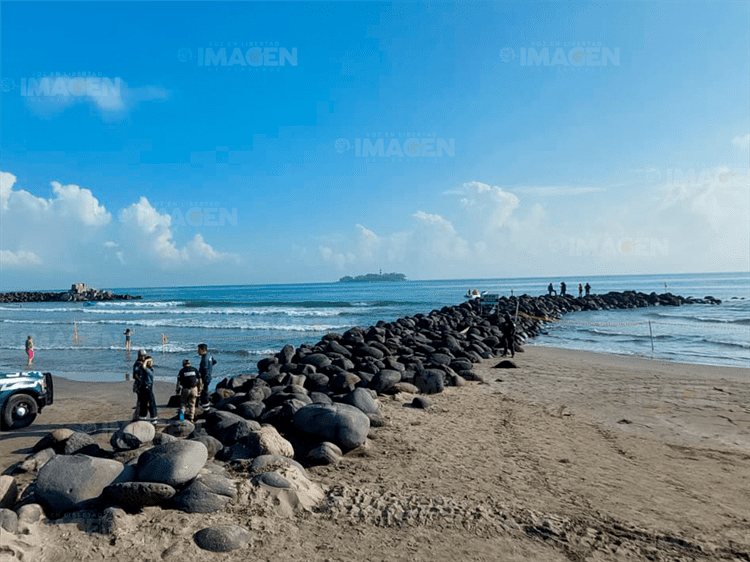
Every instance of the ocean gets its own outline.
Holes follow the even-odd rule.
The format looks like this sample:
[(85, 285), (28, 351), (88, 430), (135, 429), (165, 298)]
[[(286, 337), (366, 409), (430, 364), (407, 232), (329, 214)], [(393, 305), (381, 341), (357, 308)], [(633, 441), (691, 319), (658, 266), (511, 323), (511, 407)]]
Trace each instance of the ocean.
[[(81, 303), (44, 303), (0, 304), (0, 369), (4, 372), (27, 369), (24, 342), (31, 333), (35, 344), (34, 369), (82, 381), (119, 381), (130, 373), (138, 348), (145, 348), (155, 359), (156, 378), (173, 381), (185, 357), (197, 362), (196, 344), (206, 342), (218, 363), (214, 368), (214, 380), (255, 370), (258, 358), (278, 351), (286, 344), (316, 343), (327, 332), (343, 332), (353, 326), (367, 327), (381, 320), (387, 321), (461, 303), (468, 288), (509, 296), (525, 294), (536, 296), (545, 293), (549, 281), (559, 290), (560, 279), (542, 278), (503, 279), (187, 287), (151, 288), (116, 288), (113, 292), (142, 295), (143, 300), (102, 302), (88, 306)], [(710, 295), (723, 301), (721, 305), (695, 305), (571, 313), (545, 327), (544, 333), (527, 344), (649, 357), (682, 362), (750, 368), (750, 273), (711, 274), (605, 276), (566, 280), (570, 293), (577, 294), (577, 283), (591, 283), (593, 293), (630, 290), (663, 293), (667, 282), (670, 293), (699, 298)], [(124, 329), (132, 330), (132, 353), (125, 352)]]

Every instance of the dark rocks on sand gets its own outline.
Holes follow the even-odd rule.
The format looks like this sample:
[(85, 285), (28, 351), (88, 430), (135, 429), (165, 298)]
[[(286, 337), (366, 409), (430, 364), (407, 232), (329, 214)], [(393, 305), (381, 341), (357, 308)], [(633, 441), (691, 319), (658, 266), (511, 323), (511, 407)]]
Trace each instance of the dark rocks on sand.
[(378, 393), (381, 394), (389, 391), (392, 386), (401, 381), (402, 374), (399, 370), (383, 369), (378, 372), (371, 381), (369, 386)]
[(83, 455), (60, 455), (52, 459), (40, 470), (35, 487), (35, 496), (52, 513), (58, 514), (85, 508), (96, 501), (106, 487), (114, 483), (133, 480), (134, 470), (115, 460), (96, 458)]
[[(187, 487), (174, 497), (171, 503), (175, 508), (188, 513), (210, 513), (223, 509), (229, 502), (231, 498), (229, 490), (227, 486), (223, 484), (219, 487), (216, 481), (222, 478), (215, 475), (215, 477), (203, 479), (198, 477), (190, 483)], [(234, 494), (236, 498), (237, 491), (234, 487)]]
[(51, 448), (58, 454), (62, 454), (64, 449), (64, 443), (74, 432), (73, 430), (66, 428), (58, 428), (49, 433), (37, 442), (31, 450), (35, 453), (44, 449)]
[(138, 479), (145, 482), (162, 482), (174, 487), (184, 484), (196, 477), (205, 464), (208, 458), (208, 451), (205, 445), (197, 441), (187, 440), (181, 440), (155, 447), (145, 452), (139, 457), (137, 467)]
[(292, 489), (292, 483), (277, 472), (272, 471), (270, 472), (264, 472), (255, 476), (252, 481), (254, 485), (264, 485), (275, 488), (284, 489)]
[(424, 369), (416, 374), (414, 380), (414, 384), (422, 394), (433, 394), (442, 392), (445, 386), (445, 372), (438, 369)]
[(195, 425), (191, 422), (187, 420), (176, 420), (170, 422), (168, 426), (164, 430), (164, 432), (170, 435), (180, 438), (184, 438), (190, 435), (195, 429)]
[(322, 442), (316, 447), (309, 451), (306, 457), (307, 462), (313, 465), (327, 465), (334, 464), (340, 461), (343, 454), (340, 448), (334, 444), (329, 442)]
[(93, 456), (99, 455), (100, 447), (94, 438), (89, 434), (82, 432), (73, 432), (73, 434), (65, 440), (63, 448), (63, 454), (67, 455), (82, 454)]
[(303, 476), (306, 476), (306, 472), (303, 466), (298, 462), (290, 458), (277, 455), (261, 455), (253, 460), (248, 471), (252, 474), (258, 474), (264, 472), (270, 472), (280, 465), (289, 465), (298, 469)]
[(251, 532), (242, 527), (235, 525), (227, 525), (202, 529), (194, 535), (194, 541), (201, 549), (216, 552), (227, 552), (246, 547), (252, 538)]
[(115, 450), (127, 450), (136, 449), (141, 446), (152, 441), (155, 435), (155, 428), (150, 422), (144, 421), (136, 421), (128, 424), (115, 432), (110, 439), (110, 443)]
[(197, 441), (201, 443), (206, 447), (208, 454), (209, 458), (215, 457), (219, 451), (221, 451), (224, 446), (224, 444), (216, 438), (206, 434), (199, 434), (191, 437), (190, 436), (190, 440)]
[(355, 448), (365, 443), (370, 427), (370, 422), (367, 416), (359, 409), (349, 405), (336, 403), (331, 405), (315, 404), (308, 405), (298, 410), (294, 417), (294, 425), (296, 429), (322, 438), (325, 440), (330, 441), (347, 450)]
[(345, 395), (341, 401), (343, 403), (348, 404), (357, 408), (366, 414), (380, 414), (380, 407), (369, 390), (362, 388), (355, 388), (353, 391)]
[(144, 507), (158, 505), (171, 498), (176, 494), (176, 490), (168, 484), (151, 482), (128, 482), (113, 484), (103, 489), (103, 497), (111, 503), (121, 506), (122, 508), (131, 513), (139, 511)]
[(507, 368), (517, 368), (517, 366), (513, 361), (509, 360), (503, 360), (496, 364), (493, 368), (509, 369)]
[(411, 406), (418, 409), (430, 409), (433, 405), (433, 401), (426, 397), (421, 396), (417, 396), (411, 401)]

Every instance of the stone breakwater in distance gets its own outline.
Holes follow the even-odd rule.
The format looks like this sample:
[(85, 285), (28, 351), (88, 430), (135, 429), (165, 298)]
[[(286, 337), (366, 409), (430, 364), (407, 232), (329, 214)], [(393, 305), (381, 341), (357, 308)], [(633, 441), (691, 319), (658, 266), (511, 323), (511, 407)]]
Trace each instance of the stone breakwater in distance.
[(143, 298), (139, 295), (115, 294), (111, 291), (95, 289), (94, 288), (78, 292), (72, 290), (59, 292), (33, 292), (29, 291), (0, 293), (0, 303), (46, 302), (79, 302), (98, 301), (133, 300)]

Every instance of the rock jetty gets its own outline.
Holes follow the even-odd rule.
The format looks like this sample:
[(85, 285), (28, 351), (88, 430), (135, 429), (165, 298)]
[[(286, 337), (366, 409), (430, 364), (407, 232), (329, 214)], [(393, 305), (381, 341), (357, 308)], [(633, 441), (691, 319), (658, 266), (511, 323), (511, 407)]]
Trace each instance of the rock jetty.
[[(366, 446), (371, 430), (389, 423), (381, 414), (379, 396), (401, 394), (402, 402), (418, 409), (429, 409), (433, 403), (426, 395), (441, 392), (444, 388), (482, 379), (473, 371), (474, 363), (501, 355), (500, 321), (505, 313), (518, 314), (515, 348), (521, 352), (521, 343), (538, 334), (545, 323), (571, 311), (694, 304), (720, 304), (714, 298), (693, 299), (667, 294), (625, 292), (579, 298), (558, 296), (496, 298), (493, 302), (472, 301), (389, 322), (381, 321), (367, 328), (354, 327), (343, 333), (329, 333), (315, 344), (285, 345), (277, 354), (258, 360), (257, 373), (224, 378), (211, 396), (214, 408), (201, 414), (197, 423), (175, 420), (153, 427), (147, 422), (124, 423), (110, 438), (111, 449), (97, 445), (88, 433), (59, 428), (39, 440), (29, 457), (15, 466), (13, 474), (0, 477), (0, 512), (9, 527), (22, 531), (25, 514), (57, 518), (71, 512), (92, 513), (99, 533), (116, 533), (129, 514), (151, 506), (191, 513), (208, 513), (267, 499), (271, 505), (310, 509), (326, 497), (321, 487), (309, 480), (304, 465), (336, 464), (349, 451)], [(193, 538), (200, 548), (220, 552), (244, 547), (250, 538), (246, 529), (229, 527), (203, 529)]]
[(48, 291), (38, 292), (25, 291), (19, 292), (8, 292), (0, 293), (0, 303), (46, 302), (87, 302), (142, 299), (141, 295), (115, 294), (111, 291), (92, 288), (88, 288), (85, 283), (75, 283), (69, 291), (55, 292)]

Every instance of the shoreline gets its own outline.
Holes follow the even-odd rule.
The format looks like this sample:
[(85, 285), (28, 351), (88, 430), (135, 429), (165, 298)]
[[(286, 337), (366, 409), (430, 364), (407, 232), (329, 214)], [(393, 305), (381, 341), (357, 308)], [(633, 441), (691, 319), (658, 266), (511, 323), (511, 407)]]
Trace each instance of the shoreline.
[[(319, 509), (297, 515), (284, 515), (271, 505), (235, 503), (216, 513), (192, 514), (150, 506), (123, 520), (123, 531), (114, 537), (85, 532), (74, 517), (38, 526), (30, 534), (0, 537), (23, 560), (83, 559), (83, 553), (96, 552), (95, 559), (122, 561), (140, 559), (224, 560), (226, 556), (199, 550), (192, 538), (196, 531), (211, 525), (239, 524), (252, 528), (253, 544), (236, 555), (252, 554), (258, 559), (327, 561), (356, 559), (437, 562), (460, 560), (566, 561), (574, 554), (582, 560), (650, 559), (661, 562), (679, 559), (724, 560), (750, 553), (746, 522), (750, 519), (750, 447), (735, 447), (712, 438), (691, 445), (658, 432), (663, 420), (682, 419), (689, 426), (691, 412), (683, 407), (667, 413), (643, 407), (649, 427), (616, 423), (623, 407), (634, 422), (638, 393), (619, 390), (628, 400), (613, 396), (627, 379), (635, 389), (644, 381), (630, 376), (638, 372), (665, 380), (682, 371), (669, 362), (655, 363), (603, 354), (536, 347), (515, 355), (516, 369), (494, 369), (500, 358), (486, 359), (473, 367), (487, 382), (470, 382), (429, 396), (433, 405), (427, 410), (406, 407), (413, 395), (399, 394), (377, 398), (386, 424), (372, 429), (365, 445), (349, 452), (336, 465), (308, 467), (308, 477), (327, 492)], [(20, 431), (0, 433), (0, 472), (26, 457), (32, 446), (52, 429), (67, 427), (91, 432), (100, 444), (107, 446), (112, 430), (129, 420), (135, 400), (130, 383), (85, 383), (59, 378), (54, 401), (31, 426)], [(365, 506), (411, 501), (452, 508), (456, 514), (404, 526), (365, 518)], [(161, 421), (175, 413), (163, 407), (175, 386), (158, 382), (155, 388)], [(717, 395), (692, 405), (714, 416), (723, 402)], [(596, 410), (588, 409), (580, 380), (589, 381), (582, 387), (594, 395)], [(665, 403), (672, 404), (678, 399), (669, 395)], [(241, 483), (248, 475), (236, 473)]]
[[(502, 358), (484, 359), (473, 367), (486, 383), (479, 386), (490, 392), (497, 392), (530, 405), (544, 404), (563, 416), (571, 413), (628, 433), (648, 432), (665, 442), (699, 444), (750, 450), (750, 391), (742, 381), (750, 380), (750, 369), (697, 365), (621, 355), (543, 346), (526, 346), (514, 359), (518, 369), (493, 369)], [(25, 456), (24, 452), (50, 430), (61, 427), (103, 424), (98, 428), (108, 436), (115, 421), (122, 425), (130, 421), (135, 400), (131, 381), (105, 382), (80, 381), (59, 376), (53, 373), (55, 384), (55, 402), (44, 409), (31, 426), (20, 430), (0, 432), (0, 473)], [(165, 406), (176, 385), (176, 374), (175, 382), (155, 381), (154, 388), (160, 419), (170, 419), (176, 410)], [(707, 422), (698, 414), (711, 411), (711, 427), (726, 432), (709, 434)], [(733, 409), (731, 421), (716, 416), (724, 415), (728, 409)], [(708, 389), (722, 388), (711, 397)], [(586, 381), (573, 377), (573, 373), (587, 377)], [(680, 428), (692, 433), (688, 435), (680, 435)], [(700, 376), (710, 371), (710, 379)], [(630, 423), (617, 423), (622, 419), (629, 419)], [(640, 377), (633, 377), (638, 373), (646, 373)]]

